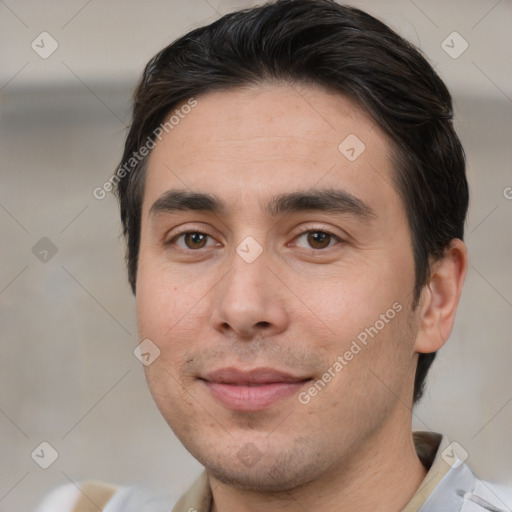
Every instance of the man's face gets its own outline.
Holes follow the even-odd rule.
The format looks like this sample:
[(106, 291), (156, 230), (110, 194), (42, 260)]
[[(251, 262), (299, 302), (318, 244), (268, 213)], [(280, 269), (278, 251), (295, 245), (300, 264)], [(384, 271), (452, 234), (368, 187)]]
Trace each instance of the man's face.
[[(157, 143), (149, 159), (142, 212), (141, 240), (136, 292), (139, 340), (148, 338), (160, 349), (160, 356), (145, 368), (148, 384), (160, 411), (184, 446), (219, 480), (242, 487), (262, 490), (283, 489), (333, 474), (392, 433), (410, 432), (410, 409), (416, 359), (417, 313), (411, 309), (414, 273), (410, 233), (402, 201), (393, 187), (389, 140), (369, 116), (344, 97), (316, 87), (263, 86), (210, 93), (197, 97), (197, 105)], [(186, 195), (196, 193), (213, 195), (222, 207), (214, 212), (210, 201), (186, 201)], [(314, 195), (312, 200), (275, 200), (287, 194)], [(174, 209), (184, 200), (189, 208)]]

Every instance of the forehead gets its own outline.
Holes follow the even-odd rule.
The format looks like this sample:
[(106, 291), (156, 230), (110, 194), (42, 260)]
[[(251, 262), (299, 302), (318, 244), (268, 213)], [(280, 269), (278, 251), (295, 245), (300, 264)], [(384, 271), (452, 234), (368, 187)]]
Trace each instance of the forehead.
[(162, 193), (171, 188), (187, 188), (195, 191), (210, 192), (245, 205), (253, 199), (260, 202), (267, 194), (312, 188), (330, 188), (343, 186), (344, 190), (366, 201), (386, 206), (386, 200), (396, 203), (397, 195), (392, 184), (391, 146), (386, 135), (367, 113), (346, 97), (317, 86), (302, 86), (262, 84), (255, 86), (206, 93), (195, 98), (198, 105), (181, 113), (179, 105), (168, 115), (178, 112), (179, 121), (156, 144), (148, 161), (143, 210), (147, 210)]

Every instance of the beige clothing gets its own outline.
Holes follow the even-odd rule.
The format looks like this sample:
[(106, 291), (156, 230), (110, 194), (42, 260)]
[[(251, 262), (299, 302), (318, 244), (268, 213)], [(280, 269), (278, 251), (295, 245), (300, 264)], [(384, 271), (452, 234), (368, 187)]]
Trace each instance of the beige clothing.
[[(506, 499), (493, 489), (490, 482), (478, 479), (471, 470), (457, 454), (455, 448), (456, 443), (450, 445), (445, 437), (433, 432), (413, 432), (413, 439), (417, 454), (427, 471), (425, 478), (402, 512), (512, 512), (512, 508), (505, 503)], [(189, 490), (178, 500), (169, 496), (156, 496), (136, 487), (127, 487), (117, 488), (101, 483), (86, 482), (79, 488), (71, 483), (57, 489), (42, 503), (36, 512), (88, 512), (92, 510), (110, 512), (211, 512), (212, 504), (212, 493), (206, 471), (204, 470)]]

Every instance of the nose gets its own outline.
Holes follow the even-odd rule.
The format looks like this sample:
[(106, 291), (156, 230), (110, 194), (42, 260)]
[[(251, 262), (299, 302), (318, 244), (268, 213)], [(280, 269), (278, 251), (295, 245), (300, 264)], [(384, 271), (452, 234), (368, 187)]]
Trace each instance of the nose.
[(284, 331), (288, 324), (288, 314), (285, 306), (283, 285), (275, 276), (271, 268), (271, 263), (264, 252), (254, 261), (247, 263), (236, 251), (231, 259), (231, 268), (219, 284), (215, 287), (216, 293), (213, 297), (212, 320), (214, 328), (226, 335), (239, 339), (250, 340), (259, 337), (268, 337)]

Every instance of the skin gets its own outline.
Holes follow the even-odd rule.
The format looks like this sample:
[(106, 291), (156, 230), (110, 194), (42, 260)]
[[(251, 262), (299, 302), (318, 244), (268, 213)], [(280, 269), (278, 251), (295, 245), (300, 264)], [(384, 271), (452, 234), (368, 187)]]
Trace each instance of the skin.
[[(422, 291), (418, 307), (413, 311), (414, 266), (410, 232), (403, 204), (392, 183), (391, 143), (368, 114), (346, 98), (315, 86), (261, 85), (211, 93), (197, 97), (198, 105), (155, 146), (149, 159), (142, 210), (141, 241), (136, 296), (139, 339), (149, 338), (160, 349), (160, 356), (145, 369), (148, 385), (160, 411), (183, 445), (206, 467), (214, 497), (213, 512), (249, 511), (360, 510), (400, 511), (415, 493), (426, 473), (415, 452), (411, 434), (412, 391), (418, 353), (438, 350), (449, 337), (467, 267), (467, 250), (461, 240), (453, 240), (443, 259), (433, 263), (431, 281)], [(216, 399), (200, 377), (210, 370), (231, 366), (244, 369), (270, 367), (312, 379), (299, 390), (308, 390), (348, 349), (365, 327), (371, 326), (397, 302), (403, 307), (307, 404), (299, 402), (297, 392), (258, 412), (230, 410)], [(270, 217), (263, 208), (273, 195), (316, 188), (342, 188), (371, 207), (375, 215), (368, 220), (353, 214), (306, 210)], [(223, 214), (190, 210), (149, 214), (152, 204), (170, 188), (216, 194), (227, 206)], [(337, 147), (350, 134), (355, 134), (367, 147), (355, 161), (349, 161)], [(235, 251), (248, 235), (262, 247), (262, 253), (250, 264)], [(178, 234), (186, 230), (209, 234), (202, 242)], [(249, 450), (255, 456), (250, 466), (242, 455)]]

